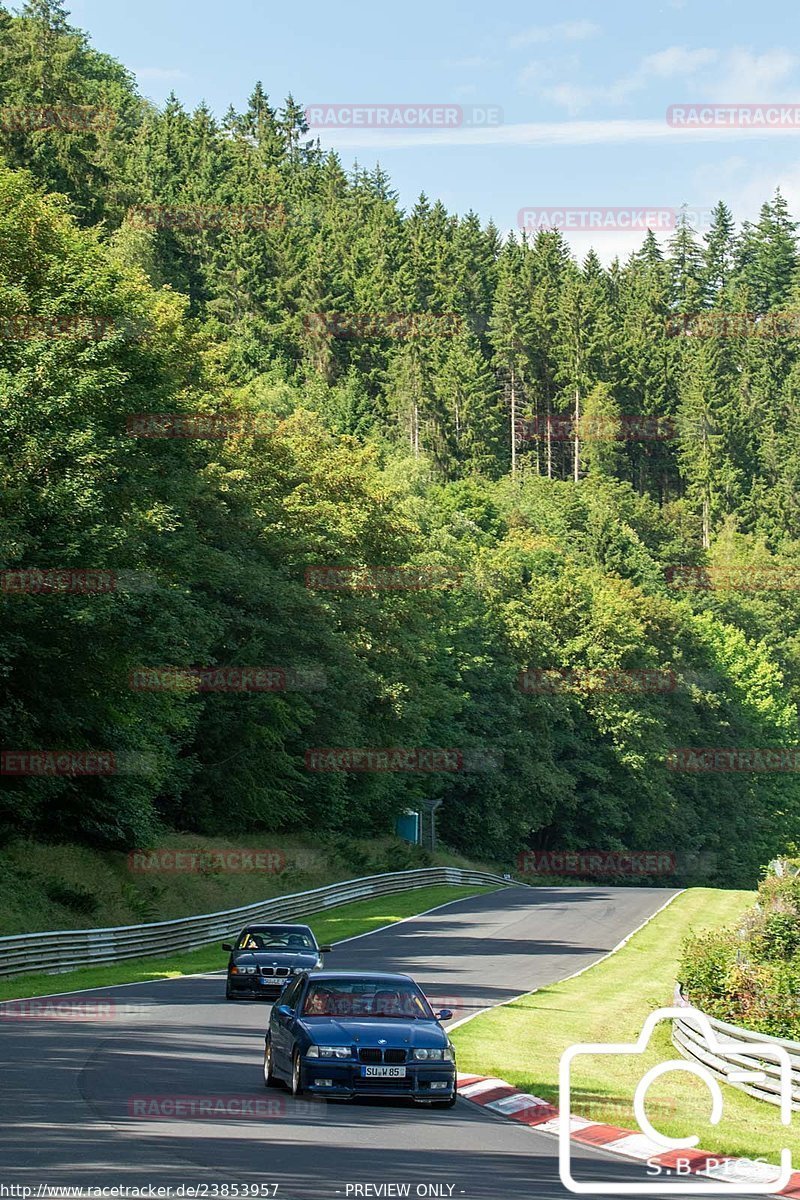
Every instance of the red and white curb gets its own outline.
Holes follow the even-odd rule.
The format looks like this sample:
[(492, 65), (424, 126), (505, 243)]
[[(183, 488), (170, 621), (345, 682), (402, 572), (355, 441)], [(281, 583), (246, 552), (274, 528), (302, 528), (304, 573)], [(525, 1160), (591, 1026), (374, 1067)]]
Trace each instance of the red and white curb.
[[(738, 1159), (696, 1149), (666, 1152), (641, 1133), (572, 1116), (570, 1120), (570, 1139), (579, 1144), (596, 1147), (625, 1158), (641, 1161), (651, 1161), (667, 1169), (676, 1167), (678, 1159), (688, 1163), (689, 1172), (706, 1178), (721, 1180), (730, 1184), (764, 1184), (776, 1178), (777, 1167), (747, 1159)], [(505, 1118), (556, 1136), (561, 1132), (561, 1120), (558, 1108), (535, 1096), (523, 1093), (502, 1079), (458, 1073), (458, 1095)], [(779, 1195), (785, 1197), (800, 1198), (800, 1172), (796, 1172), (787, 1187)], [(720, 1165), (706, 1169), (709, 1159)]]

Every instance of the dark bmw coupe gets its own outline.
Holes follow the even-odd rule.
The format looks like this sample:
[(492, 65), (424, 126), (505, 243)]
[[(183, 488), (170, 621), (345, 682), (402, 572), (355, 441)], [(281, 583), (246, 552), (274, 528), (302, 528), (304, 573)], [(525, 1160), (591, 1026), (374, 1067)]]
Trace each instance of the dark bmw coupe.
[(361, 1096), (403, 1097), (448, 1108), (457, 1101), (455, 1051), (440, 1021), (453, 1016), (449, 1009), (434, 1013), (422, 991), (409, 976), (395, 974), (321, 971), (300, 976), (290, 984), (271, 1011), (265, 1046), (264, 1075), (267, 1087), (284, 1081), (295, 1096), (305, 1091), (334, 1098)]
[(230, 953), (226, 987), (226, 999), (259, 998), (274, 1000), (298, 973), (320, 969), (323, 965), (322, 954), (330, 952), (331, 946), (319, 947), (310, 928), (304, 925), (274, 924), (266, 925), (248, 925), (240, 934), (235, 944), (223, 943), (222, 948)]

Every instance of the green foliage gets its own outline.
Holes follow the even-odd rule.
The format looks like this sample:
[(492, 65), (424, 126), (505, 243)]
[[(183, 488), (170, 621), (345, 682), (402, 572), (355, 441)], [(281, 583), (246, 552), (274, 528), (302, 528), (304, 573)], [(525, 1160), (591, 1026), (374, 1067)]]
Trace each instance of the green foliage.
[[(796, 743), (800, 677), (800, 602), (796, 588), (677, 590), (666, 585), (665, 568), (682, 562), (783, 576), (800, 568), (799, 349), (796, 339), (668, 337), (668, 322), (685, 312), (774, 311), (800, 298), (794, 224), (779, 193), (739, 237), (723, 204), (702, 247), (684, 220), (665, 256), (652, 233), (625, 264), (575, 263), (557, 232), (501, 242), (496, 229), (422, 197), (406, 214), (381, 169), (347, 171), (308, 138), (301, 107), (290, 97), (279, 110), (257, 83), (244, 113), (187, 112), (174, 95), (160, 110), (141, 99), (128, 73), (70, 26), (58, 0), (32, 0), (17, 17), (0, 10), (0, 107), (38, 109), (56, 104), (111, 109), (117, 118), (102, 129), (0, 127), (0, 329), (0, 409), (0, 567), (109, 570), (127, 581), (108, 594), (2, 595), (0, 736), (7, 747), (110, 750), (133, 767), (107, 777), (13, 777), (0, 804), (0, 834), (125, 847), (149, 844), (164, 827), (209, 834), (314, 829), (346, 846), (354, 834), (385, 836), (399, 812), (441, 801), (437, 827), (452, 846), (510, 862), (522, 848), (663, 850), (677, 855), (680, 879), (704, 864), (708, 878), (749, 885), (762, 864), (798, 838), (798, 776), (673, 772), (667, 766), (676, 747), (786, 747)], [(160, 667), (280, 667), (321, 684), (246, 694), (130, 688), (131, 671)], [(450, 772), (307, 771), (305, 753), (315, 747), (457, 748), (466, 768)], [(129, 437), (126, 423), (135, 413), (240, 413), (243, 428), (222, 439)], [(304, 585), (305, 570), (320, 565), (440, 571), (443, 582), (431, 587), (317, 589)], [(597, 677), (654, 670), (676, 681), (668, 693), (597, 687)], [(578, 680), (565, 690), (527, 692), (517, 681), (525, 670)], [(788, 953), (792, 934), (779, 921), (764, 934), (775, 955)], [(525, 427), (511, 480), (510, 399)], [(346, 336), (327, 313), (370, 320), (361, 336)], [(564, 435), (551, 418), (567, 415), (576, 425)], [(631, 437), (649, 422), (664, 435)]]
[(768, 874), (759, 887), (759, 903), (747, 916), (739, 929), (717, 931), (687, 938), (683, 946), (680, 978), (693, 1003), (713, 1016), (773, 1036), (796, 1039), (800, 1033), (800, 876)]

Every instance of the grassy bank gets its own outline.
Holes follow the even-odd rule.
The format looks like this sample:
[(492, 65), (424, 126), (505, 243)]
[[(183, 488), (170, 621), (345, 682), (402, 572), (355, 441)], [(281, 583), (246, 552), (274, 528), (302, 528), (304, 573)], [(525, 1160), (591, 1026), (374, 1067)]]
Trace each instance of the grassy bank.
[[(755, 899), (752, 893), (697, 888), (683, 893), (613, 956), (570, 981), (548, 987), (479, 1017), (453, 1032), (461, 1070), (502, 1077), (527, 1092), (558, 1104), (558, 1073), (560, 1056), (569, 1045), (585, 1042), (628, 1042), (636, 1039), (649, 1012), (671, 1004), (681, 944), (685, 933), (734, 924)], [(649, 1093), (648, 1115), (655, 1127), (670, 1136), (685, 1137), (696, 1132), (704, 1149), (776, 1161), (787, 1134), (780, 1129), (777, 1109), (722, 1084), (726, 1108), (720, 1126), (709, 1126), (710, 1098), (704, 1085), (692, 1076), (671, 1073), (658, 1080)], [(660, 1025), (647, 1053), (639, 1057), (589, 1056), (574, 1060), (572, 1112), (598, 1122), (637, 1129), (631, 1101), (638, 1081), (652, 1065), (681, 1057), (671, 1043), (669, 1024)]]
[[(164, 958), (139, 959), (112, 965), (87, 968), (59, 975), (27, 975), (0, 981), (0, 1000), (47, 995), (56, 992), (107, 987), (122, 983), (144, 982), (224, 969), (228, 958), (218, 943), (189, 952)], [(328, 944), (377, 929), (443, 904), (494, 889), (490, 888), (434, 886), (390, 896), (377, 897), (344, 905), (297, 920), (310, 925), (320, 944)]]
[[(210, 857), (200, 870), (142, 870), (143, 859), (131, 859), (125, 854), (74, 845), (45, 845), (20, 840), (0, 850), (0, 935), (70, 928), (93, 928), (158, 921), (231, 908), (364, 875), (437, 865), (465, 866), (498, 873), (501, 864), (470, 861), (442, 849), (433, 855), (392, 837), (359, 841), (336, 836), (300, 838), (260, 834), (227, 839), (174, 834), (164, 836), (144, 861), (163, 865), (162, 852), (185, 854), (198, 850)], [(261, 859), (270, 869), (239, 870), (221, 869), (217, 864), (232, 861), (219, 856), (243, 850), (271, 852)]]

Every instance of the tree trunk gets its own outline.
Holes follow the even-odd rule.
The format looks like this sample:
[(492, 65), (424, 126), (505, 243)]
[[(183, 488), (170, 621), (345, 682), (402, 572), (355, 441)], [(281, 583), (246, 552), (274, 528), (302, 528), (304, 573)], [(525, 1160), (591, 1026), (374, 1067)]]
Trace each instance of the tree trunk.
[(516, 460), (517, 456), (516, 451), (516, 374), (513, 367), (511, 373), (511, 474), (513, 479), (516, 474)]

